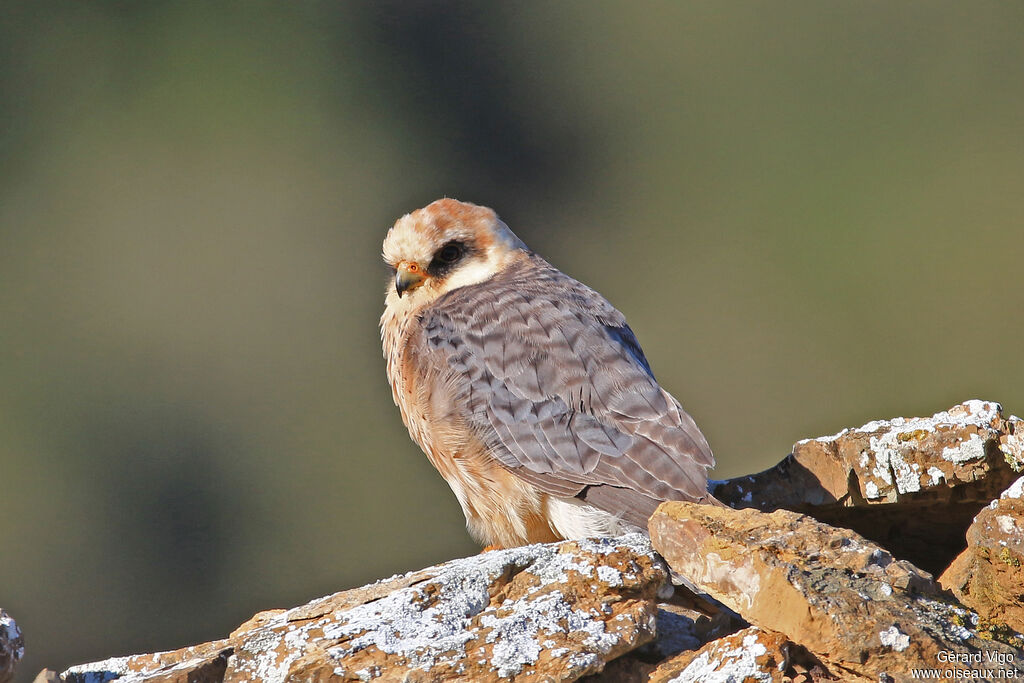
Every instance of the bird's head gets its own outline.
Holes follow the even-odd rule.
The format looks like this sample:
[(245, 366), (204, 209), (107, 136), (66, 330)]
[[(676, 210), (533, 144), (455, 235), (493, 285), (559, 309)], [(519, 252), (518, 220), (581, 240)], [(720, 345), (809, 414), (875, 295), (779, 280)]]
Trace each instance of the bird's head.
[(398, 305), (399, 301), (418, 308), (454, 289), (487, 280), (527, 252), (526, 246), (489, 208), (445, 198), (438, 200), (399, 219), (389, 231), (383, 245), (383, 259), (394, 272), (387, 297), (387, 305)]

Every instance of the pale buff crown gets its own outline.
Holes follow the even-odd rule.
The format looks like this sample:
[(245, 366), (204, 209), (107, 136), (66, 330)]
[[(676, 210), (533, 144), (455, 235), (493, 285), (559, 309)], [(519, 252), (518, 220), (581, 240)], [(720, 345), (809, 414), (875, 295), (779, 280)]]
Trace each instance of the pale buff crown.
[[(418, 309), (453, 289), (486, 280), (526, 253), (527, 247), (498, 217), (493, 209), (446, 198), (438, 200), (399, 219), (389, 231), (383, 243), (383, 259), (391, 268), (397, 268), (403, 263), (414, 263), (426, 276), (422, 285), (400, 297), (395, 290), (393, 279), (389, 280), (386, 303), (389, 308)], [(452, 243), (460, 245), (464, 251), (457, 261), (440, 273), (430, 269), (441, 249)]]

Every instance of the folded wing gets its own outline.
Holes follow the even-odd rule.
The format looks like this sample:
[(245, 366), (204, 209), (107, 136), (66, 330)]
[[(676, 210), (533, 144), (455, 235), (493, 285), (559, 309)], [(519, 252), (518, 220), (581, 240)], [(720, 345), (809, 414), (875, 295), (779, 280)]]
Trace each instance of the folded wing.
[(705, 437), (675, 399), (658, 385), (634, 336), (621, 314), (597, 293), (534, 256), (485, 282), (451, 291), (423, 312), (420, 330), (410, 341), (414, 353), (433, 356), (431, 366), (447, 368), (434, 379), (451, 384), (467, 425), (489, 445), (491, 453), (512, 472), (553, 496), (578, 496), (629, 521), (642, 525), (659, 500), (700, 500), (707, 497), (707, 469), (714, 461)]

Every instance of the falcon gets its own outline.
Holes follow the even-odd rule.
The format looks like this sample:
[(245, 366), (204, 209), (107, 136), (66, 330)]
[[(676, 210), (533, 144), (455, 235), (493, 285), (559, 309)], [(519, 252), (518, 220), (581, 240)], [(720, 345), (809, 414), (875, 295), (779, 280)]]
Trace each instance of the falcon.
[(694, 421), (656, 380), (641, 348), (623, 315), (598, 293), (565, 274), (531, 251), (490, 208), (445, 198), (400, 218), (386, 235), (382, 256), (392, 272), (380, 325), (388, 378), (406, 428), (457, 496), (472, 536), (486, 546), (502, 547), (645, 530), (647, 520), (661, 500), (716, 502), (707, 491), (707, 469), (715, 464), (710, 447)]

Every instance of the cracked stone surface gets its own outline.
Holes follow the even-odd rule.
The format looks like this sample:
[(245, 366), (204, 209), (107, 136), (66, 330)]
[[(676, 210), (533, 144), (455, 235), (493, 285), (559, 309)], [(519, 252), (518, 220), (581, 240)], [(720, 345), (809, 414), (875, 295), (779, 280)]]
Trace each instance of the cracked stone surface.
[(1024, 463), (1024, 422), (1015, 417), (1003, 418), (1001, 405), (992, 401), (971, 400), (928, 417), (878, 420), (825, 437), (799, 441), (780, 463), (764, 472), (713, 483), (712, 494), (732, 507), (765, 510), (787, 509), (807, 513), (826, 523), (850, 528), (879, 543), (898, 556), (938, 575), (965, 547), (964, 533), (979, 510), (1019, 477)]
[[(1004, 654), (1013, 666), (1024, 667), (1024, 637), (1011, 632), (1002, 633), (1002, 643), (980, 625), (978, 615), (944, 595), (930, 575), (853, 532), (825, 525), (807, 516), (784, 510), (767, 513), (682, 503), (663, 503), (649, 522), (652, 543), (673, 570), (760, 628), (782, 633), (815, 655), (834, 674), (842, 676), (906, 676), (911, 668), (937, 663), (939, 652)], [(1005, 668), (1004, 663), (982, 662), (978, 667)]]
[(643, 534), (635, 534), (621, 538), (536, 545), (485, 553), (322, 598), (293, 609), (260, 613), (223, 640), (172, 652), (119, 658), (73, 667), (62, 675), (64, 682), (95, 683), (116, 680), (146, 681), (183, 680), (195, 681), (390, 680), (572, 680), (601, 670), (606, 662), (653, 639), (656, 622), (656, 597), (668, 575)]

